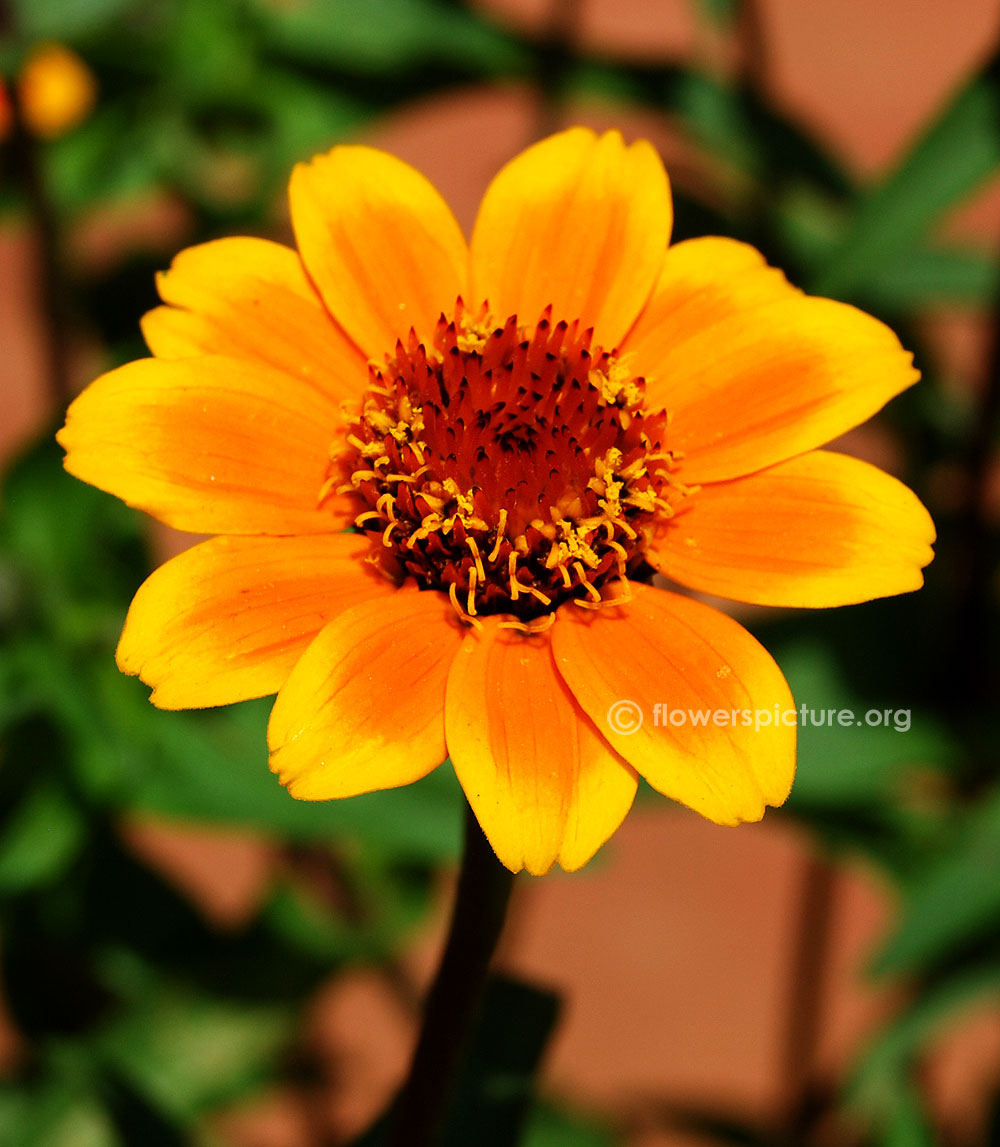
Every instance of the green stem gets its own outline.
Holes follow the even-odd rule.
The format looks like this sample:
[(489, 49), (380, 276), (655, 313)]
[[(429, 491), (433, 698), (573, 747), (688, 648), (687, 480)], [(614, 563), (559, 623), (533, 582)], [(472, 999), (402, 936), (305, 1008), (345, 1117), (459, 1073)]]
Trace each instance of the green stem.
[(466, 808), (464, 852), (449, 933), (439, 967), (425, 1004), (423, 1023), (408, 1076), (395, 1103), (387, 1147), (438, 1147), (461, 1065), (479, 1010), (491, 959), (502, 931), (515, 876), (499, 863), (470, 808)]

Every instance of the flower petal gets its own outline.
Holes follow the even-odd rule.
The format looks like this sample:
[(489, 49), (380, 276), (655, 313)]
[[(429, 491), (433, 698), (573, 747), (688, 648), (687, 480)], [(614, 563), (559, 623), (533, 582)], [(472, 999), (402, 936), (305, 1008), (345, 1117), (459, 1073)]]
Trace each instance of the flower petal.
[(668, 405), (673, 377), (658, 370), (661, 361), (684, 342), (750, 308), (781, 299), (801, 297), (801, 292), (790, 284), (780, 270), (768, 266), (763, 256), (753, 246), (730, 239), (710, 236), (686, 240), (668, 247), (658, 281), (646, 305), (622, 347), (633, 355), (637, 373), (646, 377), (648, 404), (659, 407)]
[(182, 251), (173, 261), (170, 270), (157, 276), (160, 295), (167, 305), (149, 312), (142, 321), (143, 331), (152, 354), (164, 359), (202, 355), (223, 355), (266, 363), (310, 384), (338, 401), (357, 399), (368, 380), (367, 359), (332, 320), (306, 276), (296, 251), (263, 239), (233, 237), (209, 242)]
[(343, 146), (294, 168), (289, 191), (293, 225), (304, 265), (334, 317), (365, 354), (380, 362), (413, 327), (422, 338), (430, 336), (441, 312), (451, 313), (466, 288), (467, 249), (464, 237), (447, 204), (425, 177), (397, 158), (377, 150), (358, 146)]
[(623, 348), (634, 355), (634, 369), (647, 380), (647, 406), (671, 411), (671, 449), (684, 455), (682, 478), (687, 483), (715, 482), (743, 476), (820, 446), (866, 419), (920, 376), (894, 334), (880, 321), (846, 304), (803, 295), (787, 284), (779, 272), (767, 268), (753, 249), (727, 240), (705, 239), (682, 243), (668, 251), (660, 282)]
[(219, 537), (194, 546), (155, 571), (140, 588), (131, 605), (117, 652), (118, 668), (154, 686), (150, 700), (162, 708), (173, 709), (227, 704), (277, 692), (312, 639), (338, 614), (362, 601), (395, 593), (395, 587), (364, 561), (371, 547), (365, 538), (350, 533), (286, 538)]
[(477, 818), (501, 861), (514, 872), (526, 867), (535, 876), (548, 871), (557, 859), (568, 872), (583, 866), (618, 827), (632, 804), (638, 781), (633, 771), (610, 747), (579, 708), (554, 667), (548, 634), (533, 637), (501, 627), (502, 617), (482, 618), (483, 629), (467, 634), (449, 675), (446, 708), (447, 741), (451, 760)]
[(923, 584), (921, 569), (933, 559), (934, 523), (916, 496), (902, 483), (867, 463), (836, 453), (814, 451), (751, 476), (703, 486), (670, 522), (660, 547), (663, 572), (678, 582), (704, 592), (765, 605), (818, 607), (843, 605), (915, 590)]
[(352, 521), (351, 516), (316, 506), (326, 475), (329, 447), (340, 419), (334, 406), (311, 389), (264, 365), (220, 356), (169, 361), (148, 359), (132, 362), (97, 379), (73, 403), (57, 439), (68, 453), (64, 463), (69, 472), (181, 530), (205, 533), (332, 533)]
[(571, 605), (560, 608), (552, 638), (557, 668), (580, 704), (612, 746), (658, 790), (720, 825), (759, 820), (766, 805), (782, 804), (790, 789), (795, 762), (795, 728), (791, 694), (777, 665), (759, 643), (731, 618), (699, 602), (650, 587), (636, 585), (632, 603), (597, 616)]
[(446, 596), (437, 593), (406, 590), (351, 608), (323, 630), (297, 664), (275, 701), (268, 732), (272, 767), (295, 798), (310, 800), (332, 799), (411, 783), (431, 771), (445, 759), (444, 703), (447, 675), (464, 633)]
[(660, 274), (671, 226), (672, 212), (669, 187), (661, 160), (651, 145), (642, 140), (627, 148), (616, 131), (597, 137), (591, 130), (576, 127), (535, 144), (504, 167), (488, 188), (477, 218), (471, 244), (472, 301), (476, 303), (485, 298), (498, 322), (516, 313), (525, 322), (534, 323), (549, 304), (555, 321), (580, 319), (584, 327), (593, 326), (595, 341), (609, 349), (619, 343), (635, 320)]

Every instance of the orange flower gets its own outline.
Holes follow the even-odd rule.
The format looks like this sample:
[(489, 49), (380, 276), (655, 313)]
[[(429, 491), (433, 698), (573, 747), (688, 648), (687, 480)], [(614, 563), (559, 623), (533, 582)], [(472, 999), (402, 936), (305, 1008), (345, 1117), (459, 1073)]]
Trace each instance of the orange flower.
[[(89, 115), (96, 101), (96, 82), (92, 72), (78, 55), (63, 45), (44, 43), (36, 46), (26, 60), (17, 81), (20, 102), (28, 129), (35, 135), (45, 139), (54, 139), (69, 131)], [(5, 138), (13, 128), (13, 111), (10, 96), (0, 79), (0, 139)]]
[[(697, 590), (768, 605), (831, 606), (917, 589), (934, 527), (912, 492), (871, 465), (815, 448), (868, 417), (919, 377), (891, 331), (853, 307), (799, 293), (749, 246), (715, 237), (668, 245), (672, 209), (666, 175), (653, 148), (575, 127), (531, 147), (502, 170), (486, 192), (469, 245), (435, 188), (402, 161), (366, 147), (340, 147), (294, 170), (289, 194), (298, 252), (255, 238), (221, 239), (183, 252), (158, 284), (165, 304), (146, 316), (143, 329), (154, 356), (104, 375), (75, 401), (60, 437), (69, 471), (180, 529), (218, 534), (155, 571), (134, 598), (118, 651), (119, 666), (155, 687), (151, 699), (164, 709), (216, 705), (278, 692), (269, 728), (272, 767), (296, 798), (328, 799), (414, 782), (448, 756), (498, 857), (512, 870), (583, 866), (628, 813), (640, 772), (653, 787), (720, 824), (754, 820), (787, 797), (794, 769), (794, 729), (777, 720), (761, 731), (713, 712), (786, 709), (792, 698), (775, 661), (736, 621), (698, 601), (650, 585), (654, 570)], [(658, 724), (655, 705), (714, 713), (706, 723)]]

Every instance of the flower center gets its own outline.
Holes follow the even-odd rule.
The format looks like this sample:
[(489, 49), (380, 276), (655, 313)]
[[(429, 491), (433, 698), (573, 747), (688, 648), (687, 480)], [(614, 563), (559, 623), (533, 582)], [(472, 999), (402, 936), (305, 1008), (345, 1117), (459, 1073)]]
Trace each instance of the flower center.
[(374, 557), (394, 578), (413, 577), (420, 587), (447, 592), (462, 619), (474, 625), (478, 615), (509, 614), (506, 624), (532, 632), (547, 627), (564, 601), (595, 609), (628, 599), (628, 577), (650, 571), (655, 564), (651, 543), (682, 491), (670, 474), (674, 459), (666, 446), (667, 415), (644, 410), (644, 380), (631, 374), (626, 360), (591, 344), (591, 331), (580, 331), (578, 322), (551, 322), (550, 310), (533, 326), (521, 325), (516, 315), (496, 325), (484, 309), (473, 318), (459, 300), (453, 320), (440, 319), (431, 345), (422, 344), (413, 331), (382, 367), (370, 365), (370, 386), (333, 454), (324, 496), (347, 493), (358, 499), (357, 527), (372, 536)]

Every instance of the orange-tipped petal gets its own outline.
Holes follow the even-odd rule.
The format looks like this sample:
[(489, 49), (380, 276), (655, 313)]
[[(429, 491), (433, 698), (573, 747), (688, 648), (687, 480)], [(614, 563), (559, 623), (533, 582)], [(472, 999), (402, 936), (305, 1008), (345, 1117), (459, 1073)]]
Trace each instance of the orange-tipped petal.
[(922, 570), (933, 558), (934, 525), (924, 506), (904, 484), (867, 463), (836, 453), (815, 451), (748, 477), (703, 486), (669, 523), (660, 548), (662, 573), (697, 590), (743, 601), (778, 606), (819, 607), (849, 604), (919, 589), (923, 582)]
[(334, 406), (315, 391), (268, 366), (222, 357), (171, 360), (145, 359), (130, 363), (97, 379), (73, 403), (57, 439), (67, 452), (64, 464), (70, 473), (179, 529), (201, 533), (276, 534), (333, 532), (352, 522), (351, 517), (317, 505), (328, 465), (328, 450), (340, 420)]
[(332, 320), (306, 276), (297, 252), (266, 239), (233, 237), (209, 242), (182, 251), (157, 279), (160, 295), (166, 306), (156, 308), (143, 318), (143, 331), (152, 354), (162, 358), (180, 358), (201, 355), (225, 355), (265, 363), (290, 374), (338, 401), (358, 399), (368, 380), (367, 360)]
[(150, 700), (161, 708), (174, 709), (222, 705), (277, 692), (312, 639), (337, 615), (362, 601), (395, 593), (394, 586), (363, 560), (371, 548), (364, 537), (348, 534), (271, 538), (218, 537), (200, 544), (173, 558), (149, 577), (132, 601), (117, 653), (118, 667), (154, 687)]
[(489, 186), (479, 211), (471, 243), (472, 301), (486, 299), (499, 322), (516, 313), (522, 322), (534, 323), (550, 303), (555, 321), (580, 319), (584, 328), (593, 326), (595, 341), (609, 349), (621, 341), (646, 301), (660, 273), (671, 228), (672, 210), (669, 187), (661, 159), (645, 140), (626, 147), (617, 131), (598, 137), (588, 129), (576, 127), (535, 144), (505, 166)]
[(644, 312), (624, 345), (636, 373), (647, 378), (647, 406), (671, 411), (670, 449), (684, 457), (682, 480), (687, 483), (716, 482), (744, 476), (820, 446), (876, 413), (885, 403), (920, 377), (894, 334), (878, 320), (846, 304), (804, 295), (792, 288), (749, 247), (728, 240), (702, 239), (680, 244), (668, 252), (660, 280)]
[(453, 313), (457, 297), (466, 291), (467, 247), (459, 226), (446, 203), (427, 179), (404, 162), (377, 149), (345, 145), (294, 168), (289, 191), (293, 225), (303, 262), (331, 313), (364, 353), (380, 362), (394, 352), (397, 339), (405, 340), (412, 326), (422, 338), (430, 338), (441, 312)]
[(612, 746), (658, 790), (720, 825), (759, 820), (766, 806), (782, 804), (790, 790), (795, 764), (795, 712), (790, 691), (777, 665), (759, 643), (731, 618), (697, 601), (645, 586), (633, 586), (633, 602), (595, 615), (571, 604), (561, 607), (552, 634), (556, 666), (580, 704)]
[(295, 798), (310, 800), (332, 799), (412, 783), (432, 770), (445, 759), (444, 701), (448, 673), (464, 632), (447, 597), (438, 593), (402, 590), (387, 598), (367, 602), (348, 610), (323, 630), (297, 664), (275, 701), (268, 732), (272, 768)]
[(486, 617), (481, 630), (469, 632), (454, 662), (448, 682), (446, 717), (447, 741), (452, 763), (475, 814), (500, 860), (514, 872), (524, 868), (536, 875), (546, 873), (557, 860), (568, 872), (583, 866), (618, 827), (631, 806), (638, 782), (634, 772), (610, 747), (576, 703), (553, 665), (549, 634), (530, 636), (501, 627), (502, 617)]

